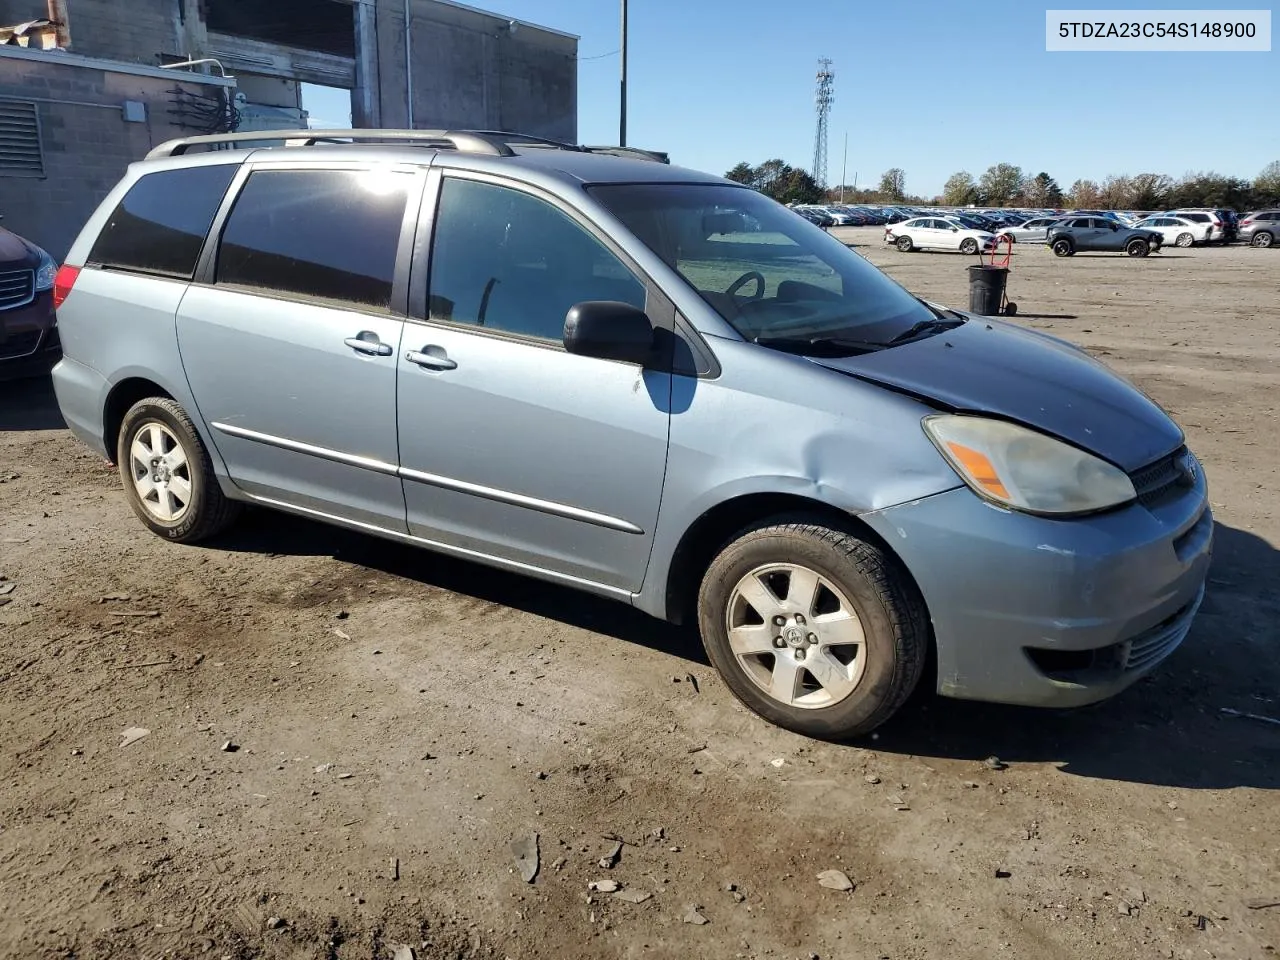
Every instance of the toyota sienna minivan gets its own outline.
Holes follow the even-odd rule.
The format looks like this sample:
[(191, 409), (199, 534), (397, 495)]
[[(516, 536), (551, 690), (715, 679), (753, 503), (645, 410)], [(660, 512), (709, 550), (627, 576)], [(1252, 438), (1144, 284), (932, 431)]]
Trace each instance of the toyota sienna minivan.
[(65, 356), (53, 373), (62, 414), (82, 441), (117, 464), (128, 504), (150, 530), (179, 544), (211, 538), (234, 521), (242, 503), (269, 507), (610, 597), (672, 622), (696, 622), (711, 660), (737, 698), (771, 722), (820, 738), (862, 735), (890, 717), (922, 679), (946, 696), (1037, 706), (1079, 706), (1114, 694), (1149, 672), (1184, 640), (1203, 595), (1213, 530), (1204, 474), (1175, 422), (1145, 395), (1074, 346), (1035, 331), (921, 301), (822, 230), (751, 189), (629, 149), (573, 147), (510, 134), (412, 131), (269, 132), (171, 141), (132, 167), (84, 228), (58, 275), (55, 292)]

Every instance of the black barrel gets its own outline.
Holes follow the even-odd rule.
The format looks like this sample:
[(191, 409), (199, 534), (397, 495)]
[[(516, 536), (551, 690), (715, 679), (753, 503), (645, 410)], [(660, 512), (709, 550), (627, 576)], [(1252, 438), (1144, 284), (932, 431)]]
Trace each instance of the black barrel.
[(973, 265), (968, 267), (969, 281), (969, 310), (973, 313), (986, 316), (995, 316), (1000, 314), (1007, 283), (1008, 268), (988, 265)]

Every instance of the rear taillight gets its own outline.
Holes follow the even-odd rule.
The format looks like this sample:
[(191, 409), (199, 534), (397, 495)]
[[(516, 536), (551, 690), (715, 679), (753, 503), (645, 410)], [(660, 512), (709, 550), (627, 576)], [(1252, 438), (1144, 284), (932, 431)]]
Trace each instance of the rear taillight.
[(80, 267), (62, 265), (55, 276), (53, 291), (53, 300), (55, 309), (62, 305), (71, 291), (80, 272)]
[(1241, 220), (1239, 224), (1241, 226), (1246, 226), (1254, 222), (1252, 221), (1254, 220), (1246, 218), (1248, 219)]

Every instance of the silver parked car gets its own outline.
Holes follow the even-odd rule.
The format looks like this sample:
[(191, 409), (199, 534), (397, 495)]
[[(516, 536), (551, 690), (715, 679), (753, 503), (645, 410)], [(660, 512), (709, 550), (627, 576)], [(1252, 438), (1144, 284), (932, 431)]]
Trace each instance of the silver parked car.
[(1008, 237), (1015, 242), (1030, 243), (1046, 243), (1049, 229), (1062, 218), (1056, 217), (1039, 217), (1024, 221), (1020, 225), (1000, 228), (997, 232), (997, 236)]
[[(1186, 636), (1204, 591), (1213, 531), (1204, 474), (1173, 421), (1147, 397), (1075, 347), (1044, 334), (922, 302), (820, 229), (747, 187), (659, 162), (500, 134), (401, 131), (264, 133), (172, 141), (132, 167), (81, 232), (56, 285), (65, 356), (53, 373), (59, 404), (76, 435), (118, 465), (126, 498), (147, 528), (180, 544), (218, 535), (245, 503), (267, 506), (612, 597), (663, 619), (694, 622), (728, 687), (753, 710), (784, 727), (825, 738), (864, 734), (892, 716), (924, 675), (943, 695), (1030, 705), (1082, 705), (1117, 693), (1161, 662)], [(215, 145), (242, 148), (255, 139), (289, 140), (284, 148), (195, 150)]]
[(1256, 247), (1270, 247), (1280, 242), (1280, 210), (1263, 210), (1246, 214), (1240, 218), (1239, 231), (1239, 239)]

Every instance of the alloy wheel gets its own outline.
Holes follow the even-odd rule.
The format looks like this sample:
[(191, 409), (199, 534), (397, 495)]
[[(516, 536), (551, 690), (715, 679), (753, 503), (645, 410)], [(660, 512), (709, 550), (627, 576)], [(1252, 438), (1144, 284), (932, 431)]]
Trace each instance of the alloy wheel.
[(140, 501), (149, 514), (157, 520), (170, 524), (180, 521), (188, 510), (192, 499), (192, 482), (188, 455), (177, 437), (167, 425), (155, 420), (143, 423), (137, 430), (130, 445), (130, 474)]
[(843, 592), (831, 581), (805, 565), (778, 563), (758, 567), (741, 578), (730, 595), (725, 615), (729, 644), (743, 672), (769, 697), (788, 706), (809, 709), (827, 708), (848, 698), (860, 684), (865, 668), (866, 639), (860, 618)]

